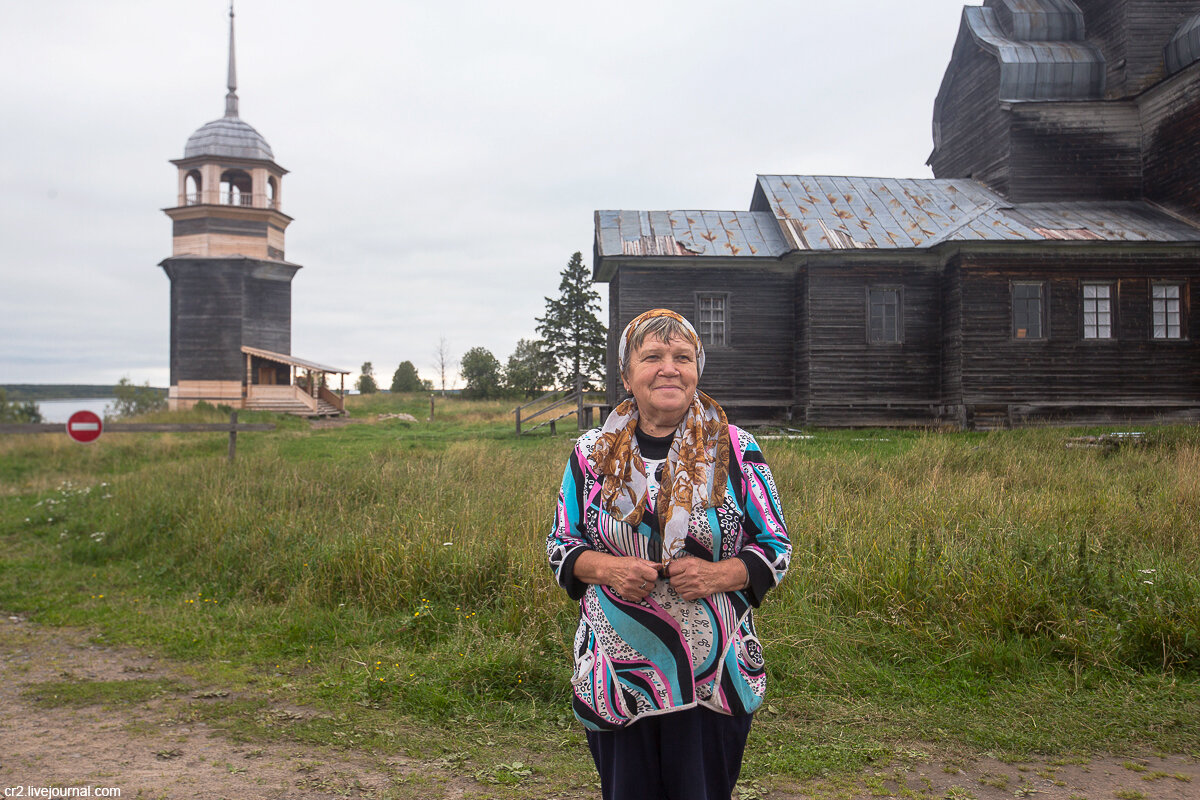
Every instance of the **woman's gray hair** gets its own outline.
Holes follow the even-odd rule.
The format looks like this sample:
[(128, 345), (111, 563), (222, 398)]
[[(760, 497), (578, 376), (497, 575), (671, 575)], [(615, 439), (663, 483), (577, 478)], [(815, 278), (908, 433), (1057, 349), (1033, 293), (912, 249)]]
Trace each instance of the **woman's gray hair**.
[(619, 369), (622, 376), (627, 375), (633, 352), (640, 348), (649, 337), (666, 343), (675, 338), (680, 338), (691, 343), (696, 348), (698, 377), (703, 371), (704, 363), (704, 352), (703, 345), (693, 326), (682, 316), (665, 309), (654, 309), (636, 317), (626, 326), (619, 343)]

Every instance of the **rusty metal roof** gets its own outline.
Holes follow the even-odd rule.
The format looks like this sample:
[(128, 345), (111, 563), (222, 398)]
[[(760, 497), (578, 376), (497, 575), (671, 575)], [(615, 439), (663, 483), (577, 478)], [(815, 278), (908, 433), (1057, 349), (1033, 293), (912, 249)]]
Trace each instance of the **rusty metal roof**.
[(1033, 237), (1027, 226), (1008, 220), (1000, 210), (1008, 204), (1003, 198), (970, 179), (901, 179), (824, 176), (759, 175), (751, 208), (771, 211), (796, 250), (927, 248), (946, 240), (1019, 240)]
[(791, 251), (829, 251), (846, 249), (925, 250), (946, 242), (1040, 242), (1058, 240), (1159, 243), (1200, 242), (1200, 229), (1151, 203), (1139, 201), (1099, 201), (1014, 204), (971, 179), (905, 179), (832, 176), (759, 175), (749, 211), (596, 211), (596, 276), (611, 274), (599, 264), (605, 258), (656, 257), (776, 258)]
[(777, 257), (791, 249), (773, 215), (763, 211), (614, 211), (602, 210), (595, 213), (598, 252), (604, 255), (662, 256), (702, 256)]
[[(851, 177), (759, 175), (751, 209), (772, 211), (794, 246), (798, 250), (928, 248), (943, 242), (992, 241), (1041, 241), (1066, 238), (1132, 242), (1200, 241), (1200, 229), (1174, 217), (1151, 204), (1139, 201), (1101, 201), (1014, 204), (970, 179), (896, 179)], [(1067, 231), (1085, 231), (1076, 235), (1066, 235)]]

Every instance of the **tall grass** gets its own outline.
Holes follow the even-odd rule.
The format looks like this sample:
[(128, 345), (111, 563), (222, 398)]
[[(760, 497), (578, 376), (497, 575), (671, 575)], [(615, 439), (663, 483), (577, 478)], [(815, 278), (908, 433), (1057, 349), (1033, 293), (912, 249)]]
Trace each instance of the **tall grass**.
[[(9, 498), (0, 509), (4, 535), (36, 559), (61, 559), (65, 570), (104, 568), (124, 577), (131, 593), (216, 597), (230, 609), (192, 637), (211, 650), (238, 628), (275, 631), (281, 641), (271, 658), (297, 658), (347, 647), (387, 651), (399, 670), (433, 670), (425, 683), (354, 678), (364, 702), (393, 704), (420, 719), (472, 714), (496, 698), (544, 701), (565, 713), (568, 641), (576, 610), (551, 580), (543, 545), (570, 442), (563, 437), (507, 438), (507, 405), (445, 403), (444, 427), (380, 424), (317, 432), (287, 431), (258, 440), (232, 467), (218, 457), (176, 459), (170, 446), (117, 474), (105, 475), (113, 462), (97, 457), (90, 493), (74, 488)], [(958, 685), (951, 706), (1006, 682), (1062, 673), (1080, 686), (1100, 675), (1160, 674), (1195, 683), (1200, 666), (1200, 430), (1166, 427), (1116, 452), (1068, 449), (1064, 431), (1044, 430), (968, 435), (874, 432), (816, 433), (811, 439), (762, 441), (778, 485), (794, 547), (791, 573), (759, 613), (775, 695), (803, 705), (814, 698), (894, 692), (926, 702)], [(21, 605), (33, 563), (0, 571), (0, 604)], [(330, 636), (347, 614), (370, 630), (356, 644)], [(342, 660), (369, 663), (357, 649)]]

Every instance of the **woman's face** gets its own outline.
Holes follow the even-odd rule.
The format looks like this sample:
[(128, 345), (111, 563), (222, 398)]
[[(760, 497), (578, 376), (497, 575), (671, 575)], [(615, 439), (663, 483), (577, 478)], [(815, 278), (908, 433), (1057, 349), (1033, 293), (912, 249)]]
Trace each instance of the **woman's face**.
[(622, 379), (625, 387), (636, 399), (640, 415), (648, 421), (673, 428), (683, 418), (695, 395), (698, 381), (697, 353), (693, 343), (681, 337), (674, 337), (668, 343), (654, 337), (649, 337), (631, 354), (628, 368)]

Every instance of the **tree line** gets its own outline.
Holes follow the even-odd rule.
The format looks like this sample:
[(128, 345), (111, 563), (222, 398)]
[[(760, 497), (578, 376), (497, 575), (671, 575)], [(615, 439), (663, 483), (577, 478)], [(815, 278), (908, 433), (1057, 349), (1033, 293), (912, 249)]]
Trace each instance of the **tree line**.
[[(482, 399), (509, 396), (535, 397), (553, 388), (573, 388), (579, 382), (587, 391), (603, 385), (607, 328), (598, 318), (600, 295), (592, 286), (590, 273), (577, 250), (560, 274), (558, 296), (545, 298), (545, 314), (535, 318), (537, 338), (521, 338), (503, 365), (488, 348), (476, 346), (467, 350), (456, 364), (465, 383), (462, 396)], [(435, 381), (421, 378), (411, 361), (403, 361), (393, 375), (390, 392), (433, 390)], [(441, 391), (445, 392), (447, 377), (456, 367), (443, 337), (434, 353)], [(368, 394), (379, 391), (372, 362), (362, 364), (356, 386), (360, 393)]]

